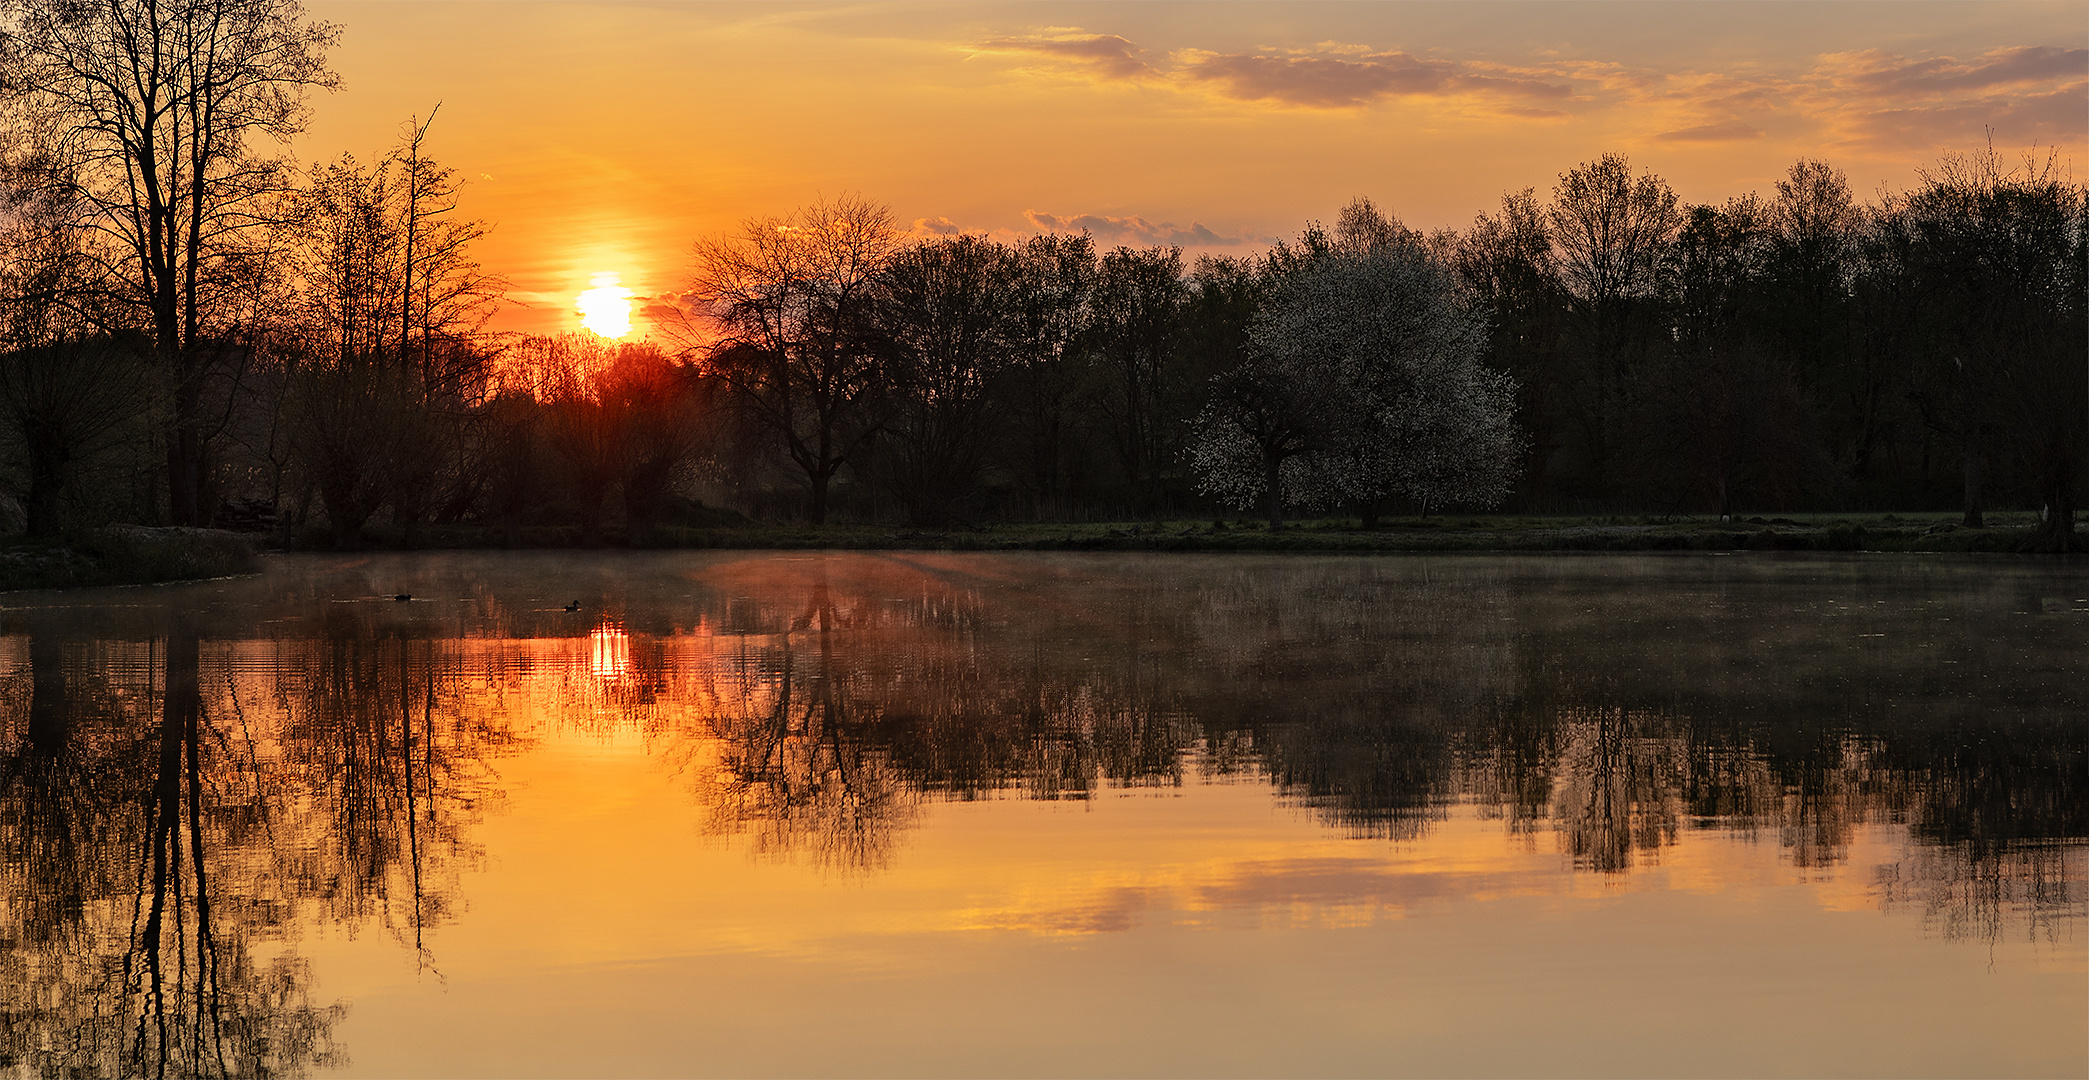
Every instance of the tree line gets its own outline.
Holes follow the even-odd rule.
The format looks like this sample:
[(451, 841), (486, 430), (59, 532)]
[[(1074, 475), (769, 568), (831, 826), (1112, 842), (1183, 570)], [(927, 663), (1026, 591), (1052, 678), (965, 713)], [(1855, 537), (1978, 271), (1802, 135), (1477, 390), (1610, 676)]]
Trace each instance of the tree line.
[(2089, 445), (2084, 192), (2051, 157), (1946, 156), (1907, 190), (1860, 201), (1832, 165), (1802, 159), (1768, 192), (1691, 206), (1659, 177), (1612, 153), (1566, 169), (1550, 192), (1516, 191), (1464, 228), (1419, 232), (1364, 198), (1254, 257), (1187, 256), (1177, 247), (1101, 247), (1088, 234), (914, 237), (872, 200), (838, 197), (695, 244), (692, 277), (653, 341), (503, 334), (488, 330), (506, 287), (470, 255), (487, 225), (462, 213), (458, 175), (423, 152), (432, 114), (411, 120), (385, 155), (298, 167), (280, 149), (302, 126), (336, 32), (286, 0), (97, 1), (8, 0), (0, 17), (4, 152), (0, 154), (0, 477), (32, 534), (98, 521), (279, 527), (353, 546), (375, 524), (409, 545), (428, 524), (484, 523), (515, 544), (537, 526), (651, 544), (661, 524), (716, 520), (704, 499), (760, 517), (907, 521), (921, 525), (1242, 512), (1377, 517), (1450, 508), (1731, 515), (1804, 509), (1960, 509), (1971, 526), (1994, 506), (2042, 510), (2044, 547), (2068, 548)]

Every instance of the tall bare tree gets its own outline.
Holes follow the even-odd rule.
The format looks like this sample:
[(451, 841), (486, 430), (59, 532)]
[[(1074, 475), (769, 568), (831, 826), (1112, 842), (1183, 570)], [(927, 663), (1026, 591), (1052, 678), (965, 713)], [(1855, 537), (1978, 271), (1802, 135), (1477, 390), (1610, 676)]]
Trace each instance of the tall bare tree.
[(1636, 450), (1621, 420), (1634, 390), (1635, 369), (1660, 335), (1658, 297), (1672, 257), (1673, 241), (1683, 221), (1675, 192), (1659, 177), (1646, 172), (1635, 177), (1626, 156), (1608, 153), (1562, 174), (1547, 216), (1559, 277), (1569, 298), (1569, 330), (1578, 343), (1579, 368), (1570, 384), (1591, 476), (1600, 493), (1612, 481), (1618, 458), (1632, 459)]
[(100, 264), (96, 282), (126, 309), (131, 326), (148, 334), (171, 396), (166, 437), (169, 511), (178, 524), (202, 521), (209, 378), (244, 354), (233, 344), (254, 317), (252, 289), (265, 256), (273, 201), (291, 179), (283, 161), (260, 150), (258, 142), (286, 140), (303, 128), (307, 90), (336, 85), (323, 57), (338, 36), (334, 26), (307, 20), (297, 0), (0, 0), (0, 68), (8, 104), (26, 118), (36, 142), (54, 154), (47, 179), (76, 188), (82, 204), (83, 247)]

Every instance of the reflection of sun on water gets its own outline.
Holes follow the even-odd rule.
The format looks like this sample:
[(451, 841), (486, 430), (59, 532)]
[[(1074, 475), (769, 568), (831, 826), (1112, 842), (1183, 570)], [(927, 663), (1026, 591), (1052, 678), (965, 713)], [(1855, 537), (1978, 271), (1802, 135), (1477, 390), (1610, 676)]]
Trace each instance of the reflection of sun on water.
[(604, 338), (618, 339), (631, 331), (631, 299), (635, 294), (620, 284), (620, 276), (614, 273), (600, 273), (592, 277), (594, 287), (578, 295), (574, 304), (582, 316), (582, 323), (587, 329)]
[(590, 670), (595, 677), (614, 682), (627, 674), (630, 666), (629, 653), (629, 636), (615, 624), (604, 624), (590, 633)]

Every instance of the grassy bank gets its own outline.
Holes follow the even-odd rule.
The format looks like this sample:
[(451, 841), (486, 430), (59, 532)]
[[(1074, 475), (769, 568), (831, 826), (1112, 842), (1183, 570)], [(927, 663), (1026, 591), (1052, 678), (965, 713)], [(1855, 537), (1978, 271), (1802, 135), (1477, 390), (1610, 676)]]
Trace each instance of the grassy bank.
[[(850, 523), (816, 526), (793, 523), (739, 523), (697, 527), (658, 527), (652, 546), (664, 548), (774, 550), (1137, 551), (1381, 553), (1414, 552), (1874, 551), (1879, 552), (2016, 552), (2024, 549), (2038, 523), (2034, 513), (1999, 513), (1982, 530), (1960, 528), (1955, 516), (1805, 515), (1732, 521), (1638, 517), (1553, 517), (1477, 515), (1389, 519), (1368, 530), (1352, 519), (1308, 520), (1275, 531), (1260, 523), (1194, 521), (1016, 524), (938, 530)], [(227, 576), (256, 570), (260, 536), (214, 530), (113, 526), (58, 540), (0, 542), (0, 591), (151, 583)], [(491, 525), (422, 526), (412, 546), (427, 549), (501, 549), (507, 533)], [(521, 548), (581, 548), (577, 527), (535, 526), (521, 530)], [(401, 536), (375, 527), (363, 534), (366, 549), (402, 549)], [(296, 550), (330, 550), (332, 538), (317, 530), (297, 538)], [(625, 547), (620, 530), (605, 528), (601, 547)]]
[[(1275, 531), (1260, 523), (1185, 521), (1082, 523), (1012, 523), (966, 528), (932, 529), (849, 523), (815, 526), (793, 523), (740, 523), (698, 527), (663, 526), (656, 529), (655, 548), (850, 549), (1343, 552), (1732, 550), (2014, 552), (2024, 548), (2038, 523), (2035, 513), (1990, 514), (1988, 529), (1962, 529), (1954, 516), (1875, 514), (1752, 518), (1734, 521), (1640, 517), (1555, 517), (1476, 515), (1389, 519), (1367, 530), (1354, 519), (1308, 520)], [(415, 547), (462, 549), (504, 547), (506, 535), (496, 527), (461, 525), (417, 529)], [(580, 548), (580, 530), (564, 526), (534, 526), (520, 530), (520, 548)], [(378, 549), (400, 547), (399, 536), (375, 528), (365, 533), (366, 546)], [(300, 538), (299, 549), (324, 550), (332, 539), (316, 531)], [(607, 526), (600, 546), (624, 547), (621, 531)]]
[(0, 542), (0, 591), (136, 584), (209, 578), (249, 572), (258, 568), (256, 545), (250, 536), (217, 530), (113, 526), (48, 540), (19, 538)]

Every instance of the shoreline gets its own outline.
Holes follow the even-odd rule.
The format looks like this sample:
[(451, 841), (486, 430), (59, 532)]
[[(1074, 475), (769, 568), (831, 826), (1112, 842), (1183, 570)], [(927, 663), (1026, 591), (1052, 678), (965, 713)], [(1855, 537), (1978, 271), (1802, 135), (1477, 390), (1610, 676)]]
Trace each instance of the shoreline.
[[(652, 544), (631, 548), (616, 528), (605, 528), (601, 544), (583, 546), (577, 526), (530, 526), (521, 530), (522, 543), (510, 546), (500, 525), (421, 526), (409, 547), (390, 529), (367, 529), (359, 553), (422, 550), (557, 550), (574, 552), (632, 550), (849, 550), (1215, 552), (1350, 554), (1453, 553), (1635, 553), (1669, 551), (1751, 551), (2026, 554), (2039, 522), (2032, 512), (1990, 514), (1988, 528), (1963, 529), (1951, 515), (1845, 514), (1743, 519), (1727, 522), (1618, 516), (1540, 517), (1469, 515), (1389, 519), (1368, 530), (1351, 519), (1306, 520), (1273, 531), (1264, 524), (1199, 520), (1022, 524), (937, 529), (846, 523), (818, 527), (791, 523), (655, 527)], [(59, 540), (0, 539), (0, 592), (174, 583), (256, 572), (263, 553), (337, 553), (317, 532), (307, 532), (290, 545), (267, 545), (265, 534), (113, 525)]]

